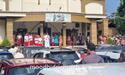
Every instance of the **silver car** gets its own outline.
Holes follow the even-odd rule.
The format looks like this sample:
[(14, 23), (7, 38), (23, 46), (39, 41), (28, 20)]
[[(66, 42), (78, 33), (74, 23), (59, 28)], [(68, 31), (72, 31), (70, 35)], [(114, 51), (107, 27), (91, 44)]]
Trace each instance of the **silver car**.
[(79, 65), (64, 66), (49, 68), (45, 68), (38, 73), (37, 75), (125, 75), (125, 63), (103, 63), (99, 64), (93, 64)]

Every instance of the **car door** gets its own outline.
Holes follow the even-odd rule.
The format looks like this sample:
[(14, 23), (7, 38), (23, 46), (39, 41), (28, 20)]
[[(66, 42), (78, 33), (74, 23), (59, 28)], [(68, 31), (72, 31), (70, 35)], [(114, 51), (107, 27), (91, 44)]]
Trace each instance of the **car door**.
[(107, 52), (107, 56), (108, 56), (112, 59), (117, 59), (115, 60), (119, 59), (120, 55), (121, 47), (119, 46), (113, 46), (115, 47), (111, 47), (109, 51)]

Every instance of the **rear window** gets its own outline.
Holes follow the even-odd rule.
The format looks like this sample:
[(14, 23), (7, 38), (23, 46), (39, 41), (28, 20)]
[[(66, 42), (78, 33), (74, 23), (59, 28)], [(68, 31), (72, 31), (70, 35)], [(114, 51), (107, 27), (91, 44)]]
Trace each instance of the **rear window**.
[(72, 52), (68, 51), (70, 52), (67, 51), (65, 52), (51, 52), (47, 57), (47, 58), (54, 59), (59, 60), (57, 61), (69, 59), (75, 60), (79, 59), (79, 58), (75, 52), (75, 51)]

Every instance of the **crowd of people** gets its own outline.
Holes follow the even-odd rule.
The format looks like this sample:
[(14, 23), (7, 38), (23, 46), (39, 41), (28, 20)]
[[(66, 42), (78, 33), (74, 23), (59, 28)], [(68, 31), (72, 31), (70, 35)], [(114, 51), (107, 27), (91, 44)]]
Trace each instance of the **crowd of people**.
[(23, 37), (22, 34), (18, 34), (15, 39), (15, 43), (19, 46), (43, 46), (47, 48), (49, 48), (51, 46), (57, 46), (62, 47), (63, 43), (63, 39), (61, 34), (59, 33), (53, 33), (53, 35), (51, 36), (47, 33), (42, 36), (41, 36), (37, 34), (32, 34), (26, 33)]
[(121, 35), (111, 35), (113, 36), (100, 35), (98, 39), (100, 45), (101, 44), (108, 44), (121, 45), (125, 45), (125, 37), (124, 37)]
[[(41, 36), (37, 34), (34, 34), (26, 33), (23, 37), (22, 34), (19, 33), (15, 38), (15, 43), (19, 46), (43, 46), (49, 48), (47, 47), (54, 46), (59, 46), (61, 48), (63, 45), (63, 36), (59, 33), (52, 33), (52, 35), (51, 35), (47, 33), (42, 36)], [(81, 34), (83, 33), (79, 33), (76, 37), (76, 35), (68, 35), (66, 38), (66, 42), (67, 46), (83, 45), (84, 45), (85, 41), (84, 35)]]
[[(47, 33), (42, 36), (41, 36), (37, 34), (32, 34), (26, 33), (23, 37), (22, 34), (18, 34), (16, 37), (15, 42), (18, 46), (43, 46), (49, 48), (51, 46), (59, 46), (61, 48), (63, 45), (63, 35), (59, 33), (55, 33), (49, 34)], [(98, 37), (98, 44), (108, 44), (121, 45), (125, 45), (125, 37), (124, 37), (120, 35), (113, 35), (111, 36), (101, 35), (99, 36)], [(90, 41), (89, 38), (85, 37), (84, 34), (80, 33), (79, 34), (75, 35), (77, 34), (68, 34), (66, 37), (66, 42), (67, 46), (83, 45), (85, 45), (88, 43), (85, 41)]]
[(74, 34), (70, 35), (70, 33), (67, 38), (67, 45), (69, 46), (74, 45), (72, 46), (77, 45), (84, 45), (85, 43), (86, 38), (85, 38), (84, 34), (80, 33), (78, 35)]
[[(32, 34), (28, 34), (28, 32), (24, 37), (24, 46), (28, 46), (32, 45), (41, 46), (49, 47), (50, 45), (54, 46), (58, 46), (61, 47), (63, 43), (62, 35), (60, 34), (54, 33), (53, 36), (52, 35), (50, 39), (50, 35), (46, 33), (43, 37), (43, 38), (38, 35), (37, 36), (36, 34), (34, 38)], [(80, 59), (83, 60), (82, 63), (102, 63), (104, 62), (103, 58), (96, 54), (95, 49), (96, 51), (96, 45), (95, 45), (90, 41), (86, 41), (87, 49), (86, 49), (87, 51), (80, 55)], [(103, 44), (107, 43), (107, 40), (110, 39), (117, 45), (125, 45), (124, 42), (121, 42), (125, 40), (121, 38), (123, 37), (119, 35), (113, 35), (115, 36), (111, 36), (105, 37), (107, 36), (101, 36), (100, 39), (100, 43)], [(19, 48), (21, 44), (22, 40), (21, 41), (22, 36), (20, 34), (16, 36), (20, 39), (17, 40), (18, 45), (17, 43), (18, 46), (13, 46), (9, 49), (9, 53), (10, 51), (14, 56), (14, 58), (24, 58), (24, 56)], [(124, 49), (121, 53), (119, 60), (120, 62), (124, 62), (125, 60), (125, 51)], [(79, 38), (81, 38), (80, 35)]]

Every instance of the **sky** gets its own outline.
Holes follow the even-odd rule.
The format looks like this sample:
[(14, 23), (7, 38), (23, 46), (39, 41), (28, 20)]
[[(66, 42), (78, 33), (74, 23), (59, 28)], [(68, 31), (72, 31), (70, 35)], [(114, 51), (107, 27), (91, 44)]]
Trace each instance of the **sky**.
[(112, 14), (110, 13), (115, 13), (113, 12), (117, 11), (117, 9), (120, 3), (120, 0), (106, 0), (106, 13), (108, 16)]

